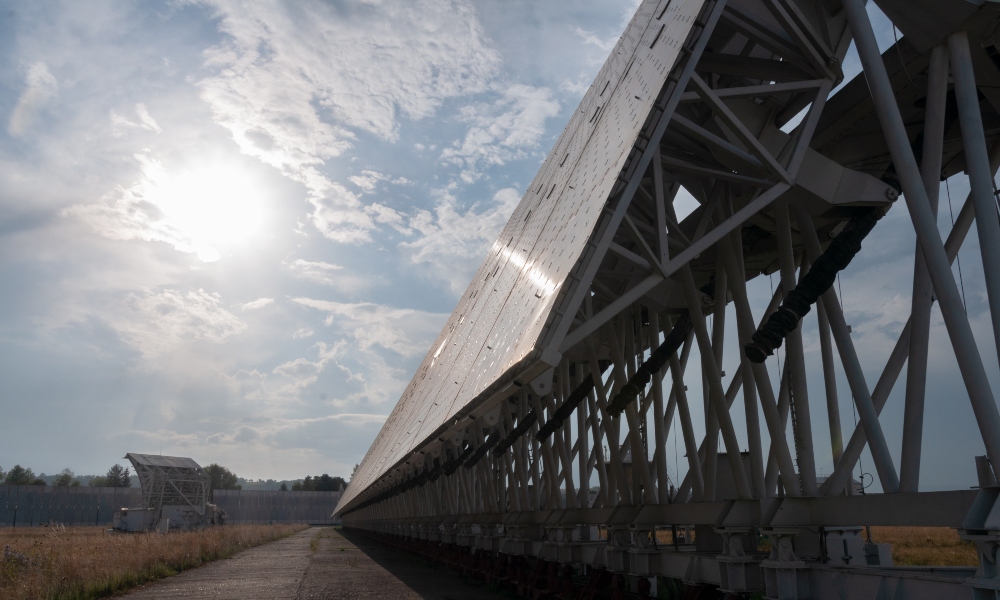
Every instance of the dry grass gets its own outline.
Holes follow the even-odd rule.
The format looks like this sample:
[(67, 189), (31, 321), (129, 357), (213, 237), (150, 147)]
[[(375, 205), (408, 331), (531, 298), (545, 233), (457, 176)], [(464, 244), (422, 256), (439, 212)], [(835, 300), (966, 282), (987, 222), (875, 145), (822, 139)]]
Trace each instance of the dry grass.
[[(975, 546), (971, 543), (961, 540), (956, 530), (942, 527), (876, 527), (871, 528), (873, 542), (893, 544), (893, 564), (900, 565), (925, 566), (978, 566), (978, 559)], [(671, 531), (661, 529), (656, 532), (657, 543), (661, 545), (669, 545), (673, 543)], [(764, 552), (769, 551), (769, 542), (764, 538), (758, 550)]]
[(28, 599), (81, 600), (107, 596), (148, 581), (161, 578), (218, 559), (228, 557), (242, 550), (284, 537), (305, 529), (304, 525), (221, 526), (197, 532), (163, 534), (110, 534), (100, 527), (50, 527), (6, 529), (0, 531), (0, 597), (12, 600)]
[(942, 527), (872, 527), (872, 542), (891, 543), (893, 547), (893, 563), (899, 565), (950, 566), (978, 566), (977, 550), (972, 543), (961, 540), (956, 530)]

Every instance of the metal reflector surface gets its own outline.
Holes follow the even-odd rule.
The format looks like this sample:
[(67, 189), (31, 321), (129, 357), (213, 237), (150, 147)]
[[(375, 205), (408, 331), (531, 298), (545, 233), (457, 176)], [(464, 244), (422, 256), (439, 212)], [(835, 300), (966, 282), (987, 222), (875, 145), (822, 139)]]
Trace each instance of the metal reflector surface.
[(493, 385), (528, 372), (540, 362), (540, 338), (561, 316), (552, 309), (568, 287), (568, 276), (581, 257), (629, 155), (705, 0), (645, 0), (624, 32), (520, 202), (358, 468), (336, 511), (341, 514), (366, 497), (366, 491), (412, 452), (429, 442), (429, 437), (462, 410), (485, 399)]

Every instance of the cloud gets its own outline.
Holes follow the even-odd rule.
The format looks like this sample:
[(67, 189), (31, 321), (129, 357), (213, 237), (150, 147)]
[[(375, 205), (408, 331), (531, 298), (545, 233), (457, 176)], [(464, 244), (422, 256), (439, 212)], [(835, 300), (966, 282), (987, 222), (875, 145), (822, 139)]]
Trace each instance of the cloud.
[(494, 194), (492, 201), (485, 206), (476, 203), (463, 212), (459, 209), (457, 200), (448, 189), (441, 192), (440, 199), (433, 212), (421, 210), (409, 221), (409, 225), (423, 236), (418, 240), (402, 243), (401, 247), (409, 253), (411, 263), (427, 265), (435, 278), (445, 281), (454, 294), (461, 295), (484, 257), (489, 246), (494, 242), (520, 200), (520, 193), (512, 188), (504, 188)]
[(396, 210), (378, 203), (374, 203), (365, 210), (377, 223), (389, 225), (399, 232), (408, 235), (412, 234), (413, 230), (406, 226), (404, 216)]
[(273, 304), (274, 300), (275, 299), (263, 297), (246, 303), (241, 306), (242, 311), (255, 310), (260, 309)]
[(461, 177), (469, 184), (480, 177), (479, 170), (485, 166), (501, 166), (513, 160), (526, 158), (528, 150), (538, 147), (545, 130), (545, 120), (559, 115), (560, 105), (549, 89), (517, 84), (508, 87), (500, 98), (491, 104), (470, 105), (462, 108), (460, 118), (471, 125), (462, 141), (455, 141), (452, 147), (442, 149), (441, 158), (445, 161), (465, 168)]
[(310, 261), (302, 259), (296, 259), (286, 264), (296, 278), (326, 286), (330, 286), (357, 291), (369, 289), (379, 279), (371, 274), (364, 274), (345, 270), (342, 266), (322, 261)]
[(341, 156), (358, 140), (355, 131), (362, 131), (387, 141), (398, 141), (400, 118), (419, 119), (432, 115), (446, 99), (487, 91), (501, 60), (483, 33), (471, 2), (430, 0), (404, 3), (368, 3), (337, 7), (318, 2), (246, 4), (228, 0), (205, 2), (215, 8), (225, 40), (206, 52), (206, 66), (215, 73), (200, 82), (203, 99), (210, 105), (216, 121), (231, 131), (242, 151), (280, 169), (286, 176), (305, 185), (313, 209), (312, 222), (327, 238), (341, 242), (367, 242), (376, 224), (364, 211), (358, 197), (317, 170), (327, 159)]
[(124, 303), (125, 311), (114, 325), (128, 342), (145, 354), (156, 354), (172, 346), (194, 342), (206, 342), (218, 344), (247, 330), (246, 324), (223, 308), (220, 295), (199, 289), (186, 292), (172, 289), (159, 291), (148, 290), (127, 294)]
[(594, 46), (606, 54), (614, 47), (618, 39), (617, 37), (610, 37), (604, 40), (595, 33), (591, 31), (585, 30), (578, 26), (573, 26), (572, 31), (586, 43)]
[(135, 106), (135, 112), (138, 119), (138, 123), (130, 120), (113, 109), (109, 112), (112, 125), (112, 133), (113, 137), (120, 138), (125, 136), (130, 129), (144, 129), (156, 133), (161, 133), (162, 129), (149, 113), (144, 103), (137, 103)]
[(336, 331), (354, 338), (361, 350), (372, 350), (377, 346), (394, 352), (405, 357), (421, 357), (436, 336), (447, 315), (416, 310), (395, 308), (370, 302), (356, 303), (344, 303), (300, 297), (291, 299), (296, 303), (328, 313), (325, 323)]
[(385, 175), (376, 171), (368, 170), (362, 170), (361, 175), (348, 177), (349, 180), (357, 186), (365, 193), (370, 193), (374, 191), (379, 181), (382, 181), (386, 179)]
[(27, 86), (19, 98), (9, 118), (8, 125), (8, 133), (13, 136), (22, 136), (28, 129), (44, 106), (56, 95), (59, 86), (56, 78), (52, 75), (44, 62), (35, 62), (28, 67), (26, 74), (26, 80)]
[(258, 183), (261, 178), (236, 161), (215, 158), (172, 165), (169, 169), (160, 161), (145, 154), (137, 154), (133, 156), (140, 165), (140, 174), (130, 187), (120, 187), (94, 203), (74, 205), (61, 211), (61, 216), (77, 218), (89, 225), (99, 234), (114, 240), (138, 240), (164, 242), (181, 252), (194, 254), (205, 263), (220, 260), (223, 251), (256, 234), (264, 222), (266, 194)]

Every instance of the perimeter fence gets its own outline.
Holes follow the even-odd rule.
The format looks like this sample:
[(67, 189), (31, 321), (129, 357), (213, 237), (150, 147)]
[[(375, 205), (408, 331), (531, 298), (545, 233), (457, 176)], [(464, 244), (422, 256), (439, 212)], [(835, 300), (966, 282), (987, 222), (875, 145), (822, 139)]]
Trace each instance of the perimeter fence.
[[(115, 511), (124, 507), (139, 507), (142, 503), (142, 491), (137, 488), (30, 486), (0, 485), (0, 527), (25, 527), (51, 524), (110, 526)], [(214, 494), (214, 502), (226, 511), (231, 524), (259, 524), (280, 523), (335, 524), (339, 522), (330, 517), (340, 497), (340, 492), (291, 492), (269, 491), (218, 490)]]

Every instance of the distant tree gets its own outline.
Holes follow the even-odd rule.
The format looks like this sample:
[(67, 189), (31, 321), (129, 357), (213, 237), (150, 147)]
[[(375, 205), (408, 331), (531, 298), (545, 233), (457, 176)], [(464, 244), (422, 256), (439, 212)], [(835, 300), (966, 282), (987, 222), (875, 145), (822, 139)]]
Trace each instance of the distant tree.
[(118, 464), (115, 464), (110, 468), (105, 477), (107, 487), (126, 488), (130, 487), (131, 483), (131, 477), (129, 469)]
[(17, 464), (8, 471), (4, 478), (4, 483), (11, 485), (31, 485), (36, 478), (34, 472), (29, 468), (24, 468)]
[(292, 491), (338, 491), (341, 485), (347, 484), (342, 477), (336, 476), (332, 477), (325, 473), (317, 477), (307, 476), (302, 480), (293, 482), (292, 487)]
[(43, 479), (39, 477), (36, 477), (31, 481), (30, 485), (37, 486), (46, 486), (47, 482)]
[(1, 466), (0, 469), (0, 481), (3, 481), (4, 479), (5, 474)]
[(78, 479), (76, 480), (75, 480), (70, 484), (72, 488), (73, 487), (78, 487), (81, 485), (81, 481)]
[(324, 474), (314, 479), (316, 491), (338, 491), (342, 485), (346, 483), (343, 478), (338, 476), (332, 477), (324, 473)]
[(279, 488), (279, 491), (283, 491), (284, 492), (289, 491), (289, 489), (286, 483), (284, 482), (282, 482)]
[(351, 475), (351, 479), (353, 479), (354, 476), (359, 467), (359, 464), (355, 464), (355, 465), (353, 468)]
[(205, 468), (211, 479), (211, 490), (235, 490), (242, 489), (242, 485), (238, 484), (238, 477), (231, 471), (227, 468), (216, 463), (213, 463)]
[(56, 476), (53, 485), (62, 487), (63, 486), (70, 486), (74, 479), (75, 475), (73, 471), (68, 468), (66, 468)]
[(101, 476), (96, 476), (90, 479), (88, 486), (93, 487), (108, 487), (108, 481), (107, 477)]

